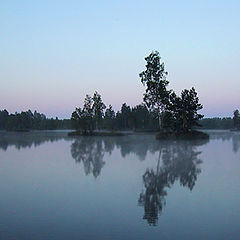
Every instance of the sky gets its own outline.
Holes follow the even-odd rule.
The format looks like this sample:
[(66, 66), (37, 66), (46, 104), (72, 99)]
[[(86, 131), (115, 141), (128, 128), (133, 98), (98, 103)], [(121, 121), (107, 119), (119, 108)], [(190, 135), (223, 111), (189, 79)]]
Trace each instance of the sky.
[(0, 109), (7, 109), (10, 113), (25, 111), (29, 109), (44, 113), (49, 117), (69, 118), (76, 107), (82, 106), (86, 94), (93, 95), (94, 91), (99, 91), (106, 106), (110, 104), (118, 111), (124, 102), (131, 106), (135, 106), (143, 101), (144, 86), (140, 82), (139, 73), (145, 69), (145, 57), (153, 51), (158, 50), (168, 72), (169, 88), (180, 94), (182, 89), (194, 87), (198, 93), (199, 98), (204, 107), (201, 112), (207, 117), (221, 117), (232, 116), (234, 110), (240, 108), (240, 81), (239, 67), (240, 45), (240, 1), (226, 0), (189, 1), (183, 0), (133, 1), (129, 0), (113, 1), (96, 0), (80, 1), (53, 1), (24, 1), (0, 1)]

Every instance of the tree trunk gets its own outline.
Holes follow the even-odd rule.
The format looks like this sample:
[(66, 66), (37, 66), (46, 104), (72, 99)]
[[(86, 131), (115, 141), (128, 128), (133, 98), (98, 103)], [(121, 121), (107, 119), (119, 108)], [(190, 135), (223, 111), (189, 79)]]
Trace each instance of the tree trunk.
[(162, 124), (161, 113), (159, 105), (158, 107), (158, 119), (160, 132), (162, 129)]

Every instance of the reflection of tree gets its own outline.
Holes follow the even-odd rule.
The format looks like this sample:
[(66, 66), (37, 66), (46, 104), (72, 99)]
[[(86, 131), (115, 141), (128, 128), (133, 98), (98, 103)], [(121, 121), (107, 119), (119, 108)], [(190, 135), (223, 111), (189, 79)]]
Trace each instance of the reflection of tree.
[(133, 153), (138, 157), (140, 161), (141, 161), (145, 160), (147, 153), (150, 152), (154, 153), (155, 152), (159, 149), (159, 142), (155, 140), (155, 136), (153, 135), (131, 135), (129, 136), (116, 139), (116, 147), (120, 149), (122, 157), (126, 157), (128, 154)]
[(236, 154), (239, 150), (240, 146), (240, 132), (238, 131), (228, 131), (224, 130), (226, 131), (210, 131), (210, 139), (221, 139), (223, 141), (227, 141), (232, 140), (233, 148), (233, 150)]
[(197, 175), (201, 172), (200, 165), (202, 161), (197, 156), (202, 152), (198, 152), (195, 150), (195, 146), (204, 143), (196, 142), (190, 142), (182, 141), (180, 142), (167, 142), (160, 146), (159, 157), (157, 165), (156, 170), (152, 169), (151, 170), (147, 169), (143, 176), (143, 181), (145, 189), (140, 195), (138, 201), (139, 205), (144, 207), (144, 214), (143, 218), (147, 220), (150, 225), (156, 225), (158, 220), (158, 216), (162, 211), (165, 204), (165, 198), (167, 195), (167, 188), (171, 188), (175, 182), (175, 181), (179, 180), (181, 185), (187, 187), (192, 190), (195, 184), (197, 179)]
[(111, 140), (111, 138), (91, 137), (82, 137), (77, 139), (72, 143), (71, 148), (71, 153), (76, 162), (82, 162), (84, 167), (85, 174), (87, 175), (92, 174), (96, 179), (100, 174), (101, 170), (105, 164), (103, 160), (105, 152), (111, 153), (114, 148), (114, 141)]
[(111, 154), (115, 147), (119, 149), (121, 153), (122, 157), (124, 157), (131, 153), (135, 153), (138, 156), (140, 160), (144, 160), (148, 151), (153, 151), (154, 153), (156, 148), (157, 150), (158, 143), (153, 136), (149, 135), (150, 136), (135, 136), (113, 137), (79, 137), (72, 143), (71, 148), (71, 154), (75, 161), (83, 163), (84, 169), (86, 175), (92, 174), (96, 179), (100, 174), (101, 170), (105, 164), (104, 160), (104, 155), (107, 151), (107, 153)]
[(228, 141), (231, 140), (232, 136), (233, 136), (233, 132), (226, 130), (218, 130), (214, 131), (208, 131), (210, 138), (211, 139), (215, 139), (224, 141)]
[(157, 169), (156, 171), (147, 169), (144, 175), (143, 174), (143, 179), (145, 190), (146, 188), (145, 193), (141, 193), (138, 201), (139, 205), (144, 207), (144, 211), (145, 213), (142, 219), (146, 219), (150, 225), (156, 225), (157, 220), (158, 218), (158, 214), (162, 212), (163, 207), (165, 204), (165, 198), (164, 198), (167, 194), (167, 193), (164, 188), (166, 187), (168, 183), (167, 178), (167, 174), (160, 169), (159, 170), (160, 157), (158, 161)]
[(115, 144), (114, 138), (108, 137), (104, 138), (103, 139), (105, 152), (109, 153), (110, 154), (111, 154), (114, 148), (116, 143)]
[(17, 148), (19, 150), (23, 148), (29, 148), (39, 146), (42, 144), (46, 142), (54, 142), (62, 139), (66, 139), (64, 140), (71, 139), (67, 137), (67, 132), (40, 131), (24, 132), (9, 132), (1, 131), (0, 134), (0, 149), (1, 149), (5, 151), (7, 150), (9, 146), (13, 146)]
[(233, 150), (236, 154), (239, 150), (240, 146), (240, 134), (236, 134), (232, 136), (234, 137), (232, 139), (233, 143)]

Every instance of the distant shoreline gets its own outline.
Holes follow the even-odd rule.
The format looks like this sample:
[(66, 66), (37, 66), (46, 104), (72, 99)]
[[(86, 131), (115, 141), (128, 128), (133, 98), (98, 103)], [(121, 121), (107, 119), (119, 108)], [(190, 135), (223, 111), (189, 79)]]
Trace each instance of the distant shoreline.
[(124, 136), (129, 135), (125, 133), (125, 134), (122, 132), (104, 132), (106, 131), (99, 132), (93, 131), (95, 132), (89, 132), (75, 131), (71, 131), (73, 132), (69, 132), (68, 135), (68, 136), (72, 137), (81, 136)]

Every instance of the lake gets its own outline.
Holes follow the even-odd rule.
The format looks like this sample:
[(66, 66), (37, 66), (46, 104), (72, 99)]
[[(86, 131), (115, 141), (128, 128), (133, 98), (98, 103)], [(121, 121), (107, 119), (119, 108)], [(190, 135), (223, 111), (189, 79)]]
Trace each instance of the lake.
[(115, 239), (197, 239), (238, 240), (240, 235), (240, 133), (224, 131), (209, 131), (210, 141), (156, 141), (154, 134), (144, 135), (132, 135), (121, 137), (83, 137), (71, 138), (67, 137), (67, 132), (41, 132), (20, 133), (0, 132), (0, 189), (1, 193), (0, 202), (0, 239), (45, 239)]

